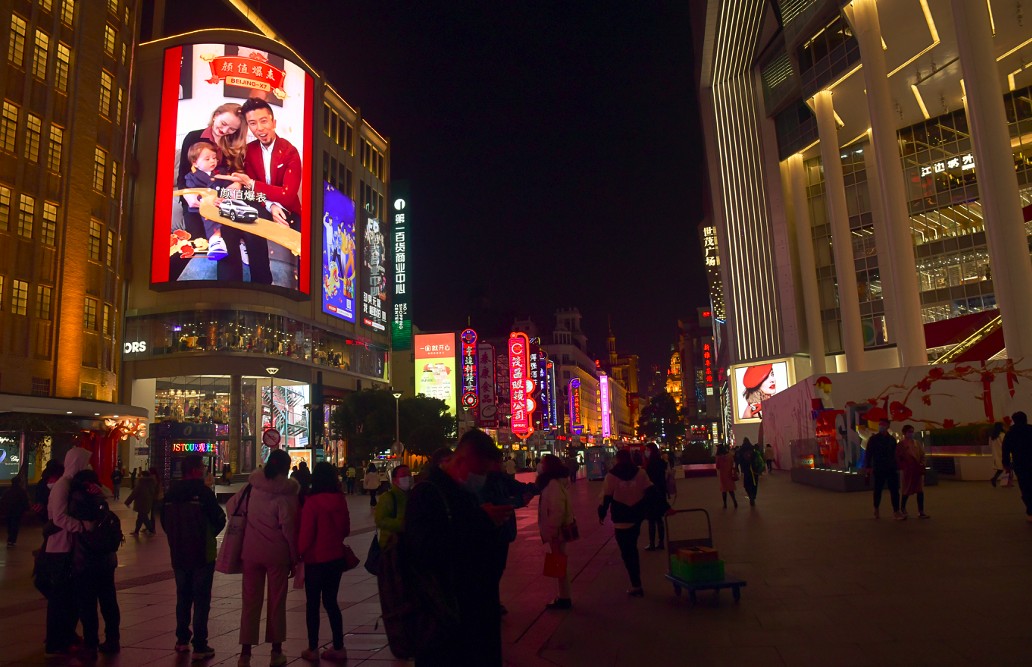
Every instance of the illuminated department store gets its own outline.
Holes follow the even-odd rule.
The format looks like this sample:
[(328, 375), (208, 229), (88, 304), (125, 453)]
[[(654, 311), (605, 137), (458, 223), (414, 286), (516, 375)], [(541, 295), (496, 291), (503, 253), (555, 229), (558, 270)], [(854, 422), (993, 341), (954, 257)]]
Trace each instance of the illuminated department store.
[[(227, 463), (234, 474), (254, 469), (264, 458), (262, 433), (274, 426), (294, 460), (323, 456), (338, 461), (340, 444), (325, 436), (332, 407), (350, 390), (389, 386), (389, 342), (391, 233), (385, 208), (389, 178), (389, 143), (283, 42), (252, 32), (220, 29), (186, 33), (145, 43), (138, 48), (138, 98), (144, 101), (138, 123), (131, 248), (134, 266), (129, 286), (123, 349), (124, 394), (153, 415), (149, 448), (137, 448), (125, 463), (131, 467), (157, 461), (175, 473), (174, 456), (189, 451), (203, 452), (218, 471)], [(254, 97), (265, 99), (275, 120), (277, 139), (271, 154), (272, 185), (262, 182), (260, 148), (249, 145), (244, 162), (252, 181), (233, 193), (216, 183), (218, 199), (200, 200), (195, 213), (179, 193), (198, 151), (193, 150), (206, 126), (255, 142), (246, 124), (235, 130), (221, 112)], [(216, 218), (229, 255), (216, 260), (210, 224)], [(270, 222), (277, 206), (289, 216), (289, 225)], [(297, 151), (288, 152), (279, 139), (286, 139)]]
[[(751, 365), (771, 363), (780, 383), (789, 384), (813, 375), (1009, 357), (1016, 360), (1032, 356), (1032, 269), (1028, 242), (1032, 204), (1032, 18), (1023, 14), (1022, 4), (1003, 0), (744, 0), (713, 0), (695, 5), (693, 23), (713, 214), (705, 223), (715, 241), (706, 248), (724, 314), (722, 337), (732, 397), (742, 397), (734, 379)], [(748, 414), (748, 407), (735, 403), (734, 421)]]

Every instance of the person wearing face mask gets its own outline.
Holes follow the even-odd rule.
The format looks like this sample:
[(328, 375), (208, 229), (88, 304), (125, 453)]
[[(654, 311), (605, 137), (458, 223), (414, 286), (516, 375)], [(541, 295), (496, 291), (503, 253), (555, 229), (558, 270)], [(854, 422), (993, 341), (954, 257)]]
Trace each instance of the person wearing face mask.
[(878, 432), (868, 440), (864, 461), (865, 478), (869, 480), (873, 473), (874, 481), (873, 494), (874, 518), (878, 520), (880, 516), (879, 509), (883, 490), (887, 485), (896, 521), (906, 518), (900, 511), (899, 476), (896, 454), (897, 443), (895, 439), (889, 432), (889, 421), (885, 419), (880, 419)]
[(404, 527), (408, 494), (412, 488), (414, 479), (411, 474), (409, 467), (405, 465), (399, 465), (391, 471), (391, 488), (380, 496), (378, 503), (374, 512), (376, 526), (379, 531), (379, 540), (381, 549), (386, 549), (394, 546)]
[(445, 460), (411, 491), (407, 501), (405, 526), (400, 545), (404, 557), (411, 560), (411, 571), (420, 573), (422, 594), (429, 595), (432, 586), (439, 610), (434, 636), (417, 648), (416, 666), (435, 665), (490, 667), (502, 665), (500, 612), (495, 557), (497, 526), (502, 525), (512, 512), (512, 507), (480, 502), (477, 494), (484, 488), (491, 462), (500, 462), (501, 452), (489, 435), (477, 428), (462, 434), (453, 456)]

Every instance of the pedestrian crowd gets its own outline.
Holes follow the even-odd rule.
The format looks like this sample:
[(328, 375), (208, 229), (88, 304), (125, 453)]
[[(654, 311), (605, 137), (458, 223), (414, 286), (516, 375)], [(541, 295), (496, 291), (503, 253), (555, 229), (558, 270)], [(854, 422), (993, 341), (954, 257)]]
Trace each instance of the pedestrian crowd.
[[(287, 595), (290, 586), (304, 590), (307, 645), (299, 657), (311, 663), (348, 661), (338, 596), (343, 573), (362, 562), (344, 541), (352, 530), (346, 494), (365, 492), (370, 496), (376, 530), (365, 555), (365, 568), (376, 575), (384, 627), (392, 653), (422, 665), (502, 665), (501, 618), (507, 611), (498, 589), (517, 530), (515, 511), (538, 496), (537, 529), (542, 545), (542, 575), (556, 579), (555, 596), (543, 603), (547, 611), (562, 612), (574, 609), (569, 546), (581, 536), (570, 495), (579, 463), (547, 453), (536, 460), (536, 480), (525, 484), (515, 478), (516, 465), (484, 431), (466, 431), (455, 448), (436, 451), (416, 476), (406, 464), (381, 469), (374, 462), (337, 468), (328, 462), (292, 464), (286, 451), (275, 449), (222, 510), (203, 458), (195, 453), (182, 458), (181, 475), (165, 491), (155, 468), (132, 473), (132, 489), (125, 502), (137, 512), (134, 535), (156, 531), (155, 512), (167, 537), (176, 590), (174, 651), (204, 662), (215, 655), (207, 632), (214, 572), (240, 575), (239, 667), (249, 667), (256, 644), (271, 644), (270, 666), (286, 665)], [(47, 520), (43, 543), (35, 563), (34, 582), (47, 599), (45, 654), (90, 659), (120, 650), (120, 616), (114, 578), (123, 533), (90, 466), (90, 451), (77, 447), (69, 450), (62, 465), (51, 460), (32, 496), (17, 482), (2, 499), (9, 516), (31, 509)], [(642, 451), (618, 450), (602, 484), (596, 517), (602, 525), (609, 518), (633, 599), (644, 596), (639, 547), (642, 524), (649, 526), (646, 552), (667, 550), (666, 520), (678, 493), (672, 466), (652, 443)], [(906, 520), (909, 497), (916, 496), (917, 516), (926, 520), (924, 490), (925, 454), (910, 425), (903, 426), (898, 443), (885, 419), (867, 442), (862, 468), (873, 483), (874, 516), (878, 519), (882, 494), (888, 489), (896, 520)], [(1032, 523), (1032, 428), (1023, 412), (1016, 412), (1009, 431), (998, 423), (989, 435), (997, 469), (991, 483), (1018, 478), (1028, 519)], [(759, 479), (772, 470), (772, 450), (746, 441), (734, 450), (718, 447), (715, 463), (724, 508), (737, 507), (736, 484), (741, 480), (752, 507), (756, 503)], [(8, 546), (18, 542), (18, 524), (8, 522)], [(321, 617), (327, 618), (331, 637), (320, 637)], [(266, 612), (264, 634), (260, 630), (263, 606)]]

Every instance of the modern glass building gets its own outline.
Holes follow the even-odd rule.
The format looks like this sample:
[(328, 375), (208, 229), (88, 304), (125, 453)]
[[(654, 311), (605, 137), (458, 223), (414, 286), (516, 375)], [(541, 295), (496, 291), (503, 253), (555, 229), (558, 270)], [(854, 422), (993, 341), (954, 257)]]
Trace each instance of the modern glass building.
[(790, 382), (814, 374), (1007, 357), (1017, 360), (1032, 355), (1032, 316), (1026, 300), (1032, 289), (1029, 243), (1032, 191), (1032, 29), (1019, 4), (998, 0), (710, 0), (695, 9), (697, 63), (713, 211), (705, 225), (715, 228), (719, 293), (726, 313), (724, 343), (730, 366), (788, 359)]

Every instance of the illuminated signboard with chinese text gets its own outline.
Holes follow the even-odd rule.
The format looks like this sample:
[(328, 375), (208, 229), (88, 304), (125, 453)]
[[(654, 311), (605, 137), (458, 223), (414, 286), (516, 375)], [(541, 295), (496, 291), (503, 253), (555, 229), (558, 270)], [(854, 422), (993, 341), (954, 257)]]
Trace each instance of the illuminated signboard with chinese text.
[[(269, 49), (270, 42), (241, 35), (246, 44), (201, 43), (177, 45), (164, 49), (161, 79), (161, 104), (154, 115), (158, 122), (151, 273), (151, 284), (189, 286), (193, 283), (245, 283), (251, 286), (273, 286), (309, 295), (311, 278), (310, 259), (311, 182), (314, 79), (300, 65)], [(247, 128), (271, 115), (272, 119), (260, 137)], [(268, 175), (263, 165), (262, 150), (270, 149), (274, 162)]]
[(704, 380), (706, 391), (706, 395), (713, 395), (714, 391), (713, 356), (712, 342), (708, 340), (703, 343), (702, 348), (703, 364)]
[(394, 181), (391, 185), (394, 212), (392, 231), (392, 240), (394, 256), (393, 314), (391, 322), (391, 338), (394, 351), (412, 349), (412, 324), (409, 293), (407, 288), (409, 284), (407, 242), (409, 235), (410, 201), (407, 181)]
[(715, 226), (707, 226), (703, 228), (703, 239), (704, 261), (706, 267), (719, 267), (719, 260), (717, 240), (717, 231)]
[(558, 408), (556, 392), (555, 368), (553, 361), (548, 361), (546, 367), (546, 379), (548, 390), (548, 405), (549, 421), (550, 427), (554, 429), (561, 425), (561, 419), (558, 412)]
[(526, 334), (521, 332), (512, 332), (508, 340), (510, 402), (510, 428), (513, 434), (520, 438), (527, 438), (533, 431), (531, 419), (534, 408), (534, 402), (531, 396), (535, 388), (535, 384), (529, 377), (529, 340)]
[(210, 442), (194, 442), (190, 443), (178, 442), (173, 442), (171, 445), (171, 452), (176, 453), (215, 453), (217, 449), (216, 443)]
[(581, 381), (577, 378), (572, 378), (569, 384), (569, 412), (570, 426), (572, 433), (580, 435), (583, 431), (581, 400)]
[(386, 247), (386, 238), (381, 221), (373, 216), (367, 215), (363, 233), (362, 324), (377, 331), (385, 331), (387, 324), (387, 313), (388, 301), (387, 297), (389, 264)]
[(599, 377), (599, 388), (601, 407), (601, 433), (603, 438), (607, 438), (611, 436), (611, 427), (610, 423), (611, 419), (610, 394), (609, 379), (607, 375), (603, 373)]
[(414, 336), (416, 393), (443, 400), (453, 415), (457, 414), (456, 409), (456, 350), (454, 333), (441, 333), (437, 334), (418, 334)]
[(461, 405), (466, 409), (471, 409), (476, 407), (478, 403), (478, 359), (476, 343), (477, 335), (473, 329), (466, 329), (460, 333), (461, 349), (462, 379), (462, 386)]
[(353, 201), (324, 181), (323, 213), (322, 308), (324, 312), (349, 322), (355, 322), (355, 294), (357, 279), (356, 267), (355, 218), (355, 206)]
[(549, 363), (545, 349), (539, 349), (538, 360), (538, 373), (537, 380), (538, 404), (540, 408), (538, 411), (540, 425), (543, 430), (551, 430), (553, 426), (553, 421), (550, 412), (550, 408), (551, 400), (549, 395), (548, 374), (548, 369)]
[(969, 153), (962, 156), (953, 157), (947, 160), (940, 161), (920, 167), (920, 176), (924, 177), (955, 170), (965, 171), (975, 168), (975, 159), (973, 155)]
[(498, 428), (498, 409), (496, 389), (495, 352), (493, 345), (485, 343), (478, 343), (477, 347), (479, 376), (478, 390), (479, 396), (477, 424), (482, 428)]

